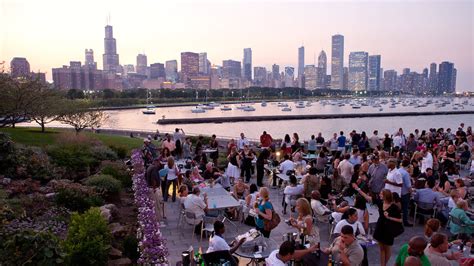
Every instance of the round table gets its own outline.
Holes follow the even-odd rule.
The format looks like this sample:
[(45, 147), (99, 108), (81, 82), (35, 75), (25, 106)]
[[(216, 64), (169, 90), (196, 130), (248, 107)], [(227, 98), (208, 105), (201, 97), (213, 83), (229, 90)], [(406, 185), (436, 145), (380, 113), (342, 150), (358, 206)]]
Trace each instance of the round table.
[(253, 241), (248, 244), (253, 245), (251, 244), (256, 242), (257, 243), (262, 243), (263, 245), (263, 250), (260, 252), (255, 252), (253, 248), (249, 248), (249, 246), (244, 244), (243, 244), (236, 250), (235, 254), (241, 257), (250, 259), (250, 263), (246, 265), (257, 265), (259, 260), (267, 259), (271, 252), (278, 249), (279, 247), (277, 243), (274, 240), (260, 236)]

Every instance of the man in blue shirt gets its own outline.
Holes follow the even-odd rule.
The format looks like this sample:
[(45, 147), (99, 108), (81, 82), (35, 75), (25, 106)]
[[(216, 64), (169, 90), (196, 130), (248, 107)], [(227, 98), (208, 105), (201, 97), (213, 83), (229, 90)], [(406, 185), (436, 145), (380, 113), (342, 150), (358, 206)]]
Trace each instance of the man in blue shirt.
[(337, 140), (338, 144), (338, 148), (337, 150), (342, 152), (340, 153), (344, 153), (345, 151), (346, 141), (346, 137), (344, 136), (344, 132), (342, 131), (340, 131), (340, 135)]
[[(433, 204), (433, 206), (441, 205), (440, 204), (440, 197), (439, 193), (434, 190), (435, 185), (435, 181), (433, 180), (428, 180), (425, 188), (417, 190), (414, 196), (414, 201), (418, 204), (429, 204), (427, 205)], [(427, 210), (430, 211), (431, 213), (431, 210)], [(418, 211), (419, 212), (422, 210)]]
[(412, 187), (411, 186), (411, 179), (410, 175), (406, 170), (410, 164), (410, 162), (407, 158), (402, 161), (402, 167), (398, 169), (402, 176), (402, 182), (401, 199), (402, 211), (402, 215), (404, 226), (409, 227), (413, 227), (413, 224), (408, 223), (408, 209), (411, 196)]

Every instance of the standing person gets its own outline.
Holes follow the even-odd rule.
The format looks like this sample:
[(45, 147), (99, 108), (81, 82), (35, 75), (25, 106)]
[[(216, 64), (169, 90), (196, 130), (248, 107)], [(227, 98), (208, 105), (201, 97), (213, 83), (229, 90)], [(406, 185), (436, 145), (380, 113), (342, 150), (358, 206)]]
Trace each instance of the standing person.
[(185, 136), (184, 130), (182, 129), (176, 128), (174, 134), (173, 133), (173, 138), (176, 147), (175, 152), (177, 159), (179, 159), (182, 157), (183, 153), (183, 147)]
[(273, 145), (273, 139), (269, 133), (268, 135), (266, 131), (263, 131), (263, 133), (260, 137), (260, 143), (262, 148), (271, 148)]
[(267, 150), (271, 148), (266, 148), (262, 150), (258, 157), (256, 162), (257, 180), (257, 186), (261, 187), (265, 185), (263, 185), (264, 169), (264, 166), (266, 162), (270, 155), (270, 151), (269, 150)]
[(227, 154), (228, 156), (231, 152), (233, 147), (235, 147), (237, 150), (237, 146), (235, 142), (235, 139), (232, 138), (228, 143), (227, 146)]
[(242, 151), (243, 150), (245, 145), (249, 146), (249, 140), (245, 137), (244, 133), (240, 133), (240, 138), (237, 142), (237, 146), (239, 151)]
[(186, 137), (184, 142), (182, 146), (182, 157), (186, 159), (192, 158), (191, 156), (192, 150), (192, 146), (191, 139), (188, 137)]
[(428, 168), (433, 169), (433, 157), (430, 150), (427, 148), (423, 150), (423, 158), (421, 162), (421, 173), (425, 173)]
[(311, 154), (315, 154), (316, 152), (317, 147), (316, 144), (315, 136), (313, 135), (311, 135), (311, 139), (308, 142), (308, 153)]
[(203, 136), (198, 136), (198, 139), (196, 143), (195, 150), (195, 157), (198, 157), (200, 160), (201, 154), (202, 156), (203, 146)]
[(290, 135), (286, 134), (281, 144), (281, 148), (283, 152), (283, 155), (285, 155), (287, 154), (291, 156), (292, 152), (292, 147)]
[(359, 144), (360, 138), (361, 140), (361, 135), (356, 132), (356, 130), (353, 130), (352, 133), (351, 142), (353, 143), (351, 143), (353, 147), (356, 146), (360, 145)]
[(349, 155), (348, 153), (344, 155), (344, 160), (342, 160), (339, 164), (337, 168), (340, 177), (341, 176), (342, 177), (345, 183), (345, 184), (349, 184), (353, 173), (354, 171), (353, 166), (350, 162), (349, 160), (350, 158), (350, 153)]
[(381, 142), (379, 137), (378, 134), (378, 130), (374, 130), (373, 133), (373, 134), (369, 139), (369, 145), (371, 150), (374, 151), (378, 150), (381, 146)]
[(268, 189), (265, 187), (261, 187), (263, 188), (260, 188), (259, 195), (261, 200), (255, 204), (254, 208), (257, 215), (256, 222), (256, 229), (262, 233), (264, 237), (269, 238), (270, 234), (270, 231), (266, 231), (264, 228), (264, 221), (267, 220), (272, 220), (272, 213), (273, 207), (270, 201)]
[(346, 137), (344, 136), (344, 132), (342, 131), (340, 131), (340, 135), (337, 140), (338, 142), (338, 146), (337, 150), (341, 152), (341, 154), (345, 153), (346, 143)]
[(402, 167), (398, 169), (402, 177), (401, 201), (402, 209), (402, 213), (403, 223), (405, 227), (413, 227), (413, 224), (410, 224), (408, 220), (408, 209), (411, 197), (412, 188), (411, 179), (410, 175), (407, 170), (410, 165), (410, 161), (408, 159), (404, 159), (402, 162)]
[(383, 150), (387, 152), (390, 152), (392, 147), (392, 140), (387, 132), (386, 134), (385, 132), (385, 137), (383, 141)]
[(158, 159), (159, 158), (155, 158), (152, 165), (148, 166), (146, 170), (146, 179), (149, 190), (150, 197), (155, 200), (155, 212), (159, 221), (163, 220), (162, 219), (161, 215), (160, 192), (160, 179), (159, 175), (160, 163)]
[(240, 174), (239, 165), (240, 167), (240, 158), (238, 152), (237, 154), (237, 149), (234, 145), (231, 150), (229, 155), (227, 156), (228, 164), (226, 171), (226, 175), (229, 177), (232, 184), (239, 178)]
[(319, 131), (318, 136), (316, 139), (316, 143), (321, 147), (323, 146), (325, 141), (324, 137), (322, 137), (322, 133), (320, 132)]
[(295, 133), (297, 132), (293, 133), (293, 136), (291, 146), (291, 152), (292, 154), (299, 150), (301, 147), (301, 145), (299, 141), (299, 137), (297, 133)]
[(216, 141), (216, 136), (214, 133), (211, 137), (210, 146), (211, 149), (215, 149), (217, 151), (210, 153), (209, 157), (213, 160), (214, 165), (218, 165), (219, 150), (218, 147), (219, 146), (217, 140)]
[(335, 154), (338, 149), (338, 140), (337, 133), (334, 133), (332, 138), (329, 140), (328, 141), (329, 149), (333, 156)]
[(375, 201), (376, 202), (379, 198), (378, 196), (384, 187), (385, 183), (385, 179), (387, 175), (388, 171), (388, 167), (384, 164), (380, 162), (379, 156), (375, 155), (372, 158), (372, 165), (369, 166), (368, 175), (369, 173), (369, 186), (371, 194)]
[(368, 147), (369, 149), (369, 140), (367, 136), (365, 131), (364, 130), (361, 134), (361, 136), (358, 144), (358, 148), (361, 153), (365, 153), (367, 149)]
[(241, 172), (240, 177), (244, 177), (245, 174), (245, 182), (249, 184), (251, 176), (252, 160), (254, 159), (254, 155), (252, 151), (252, 150), (249, 149), (248, 145), (244, 145), (244, 147), (240, 154), (241, 160)]
[[(164, 168), (168, 170), (167, 175), (167, 179), (166, 184), (165, 191), (168, 192), (169, 188), (169, 187), (172, 183), (172, 201), (175, 202), (176, 200), (176, 191), (179, 172), (179, 170), (175, 163), (175, 162), (172, 156), (168, 157), (167, 163)], [(164, 201), (167, 202), (168, 198), (168, 193), (163, 194), (164, 198)]]
[(317, 172), (316, 168), (312, 167), (311, 167), (306, 175), (301, 179), (301, 183), (303, 184), (303, 195), (306, 199), (310, 201), (312, 197), (312, 195), (311, 197), (313, 191), (318, 191), (318, 193), (321, 186), (321, 182), (320, 178), (317, 174)]
[(175, 142), (171, 139), (171, 135), (167, 133), (165, 136), (166, 139), (162, 142), (162, 149), (167, 148), (168, 148), (171, 154), (174, 155), (175, 153), (176, 145), (175, 147)]
[(396, 167), (397, 163), (397, 159), (391, 158), (388, 162), (388, 167), (389, 171), (388, 172), (387, 177), (385, 180), (385, 189), (387, 189), (394, 193), (398, 194), (398, 196), (401, 196), (401, 193), (403, 182), (402, 176), (399, 171)]
[[(386, 266), (391, 256), (391, 247), (394, 242), (394, 238), (399, 235), (402, 230), (402, 222), (400, 209), (397, 206), (393, 201), (392, 191), (384, 188), (380, 194), (380, 198), (382, 198), (383, 202), (379, 207), (379, 216), (373, 236), (376, 241), (377, 239), (380, 249), (380, 261), (382, 266)], [(392, 230), (387, 230), (388, 227)]]

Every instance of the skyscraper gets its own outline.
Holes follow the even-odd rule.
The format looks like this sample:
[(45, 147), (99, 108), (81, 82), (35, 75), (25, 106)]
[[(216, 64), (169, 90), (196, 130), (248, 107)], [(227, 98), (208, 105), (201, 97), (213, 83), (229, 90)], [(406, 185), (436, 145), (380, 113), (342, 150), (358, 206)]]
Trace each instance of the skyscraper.
[(433, 93), (437, 93), (438, 82), (437, 75), (437, 64), (435, 63), (431, 63), (430, 65), (429, 80), (429, 84), (430, 92)]
[(294, 87), (294, 67), (285, 67), (285, 87)]
[(165, 68), (166, 80), (171, 82), (176, 83), (178, 79), (177, 62), (177, 60), (170, 60), (165, 62)]
[(381, 83), (380, 71), (381, 65), (381, 56), (379, 55), (372, 55), (370, 56), (369, 57), (369, 79), (368, 90), (371, 91), (380, 91)]
[(181, 73), (183, 80), (182, 80), (188, 87), (191, 85), (190, 80), (191, 77), (194, 77), (199, 75), (199, 55), (198, 53), (188, 52), (182, 52), (181, 55)]
[(304, 46), (302, 46), (298, 48), (298, 80), (299, 82), (298, 87), (303, 87), (304, 85), (304, 75), (305, 59), (304, 61), (305, 53)]
[(313, 90), (317, 88), (318, 74), (319, 68), (318, 68), (313, 65), (306, 65), (304, 71), (305, 81), (304, 88), (309, 90)]
[(455, 87), (455, 77), (454, 64), (446, 61), (439, 64), (438, 85), (438, 94), (446, 93), (450, 93), (454, 92), (454, 89), (453, 84)]
[(207, 53), (205, 52), (201, 53), (199, 53), (199, 73), (202, 74), (206, 75), (210, 74), (209, 71), (209, 66), (208, 64)]
[(86, 68), (93, 69), (97, 69), (97, 64), (94, 60), (94, 54), (92, 49), (85, 49), (85, 61), (84, 65)]
[(349, 90), (354, 91), (363, 91), (367, 90), (368, 73), (367, 69), (368, 65), (368, 53), (364, 52), (351, 52), (349, 56), (349, 75), (348, 80), (349, 84)]
[(279, 80), (280, 78), (280, 76), (279, 65), (273, 64), (272, 67), (272, 78), (275, 80)]
[(11, 75), (13, 78), (24, 77), (29, 77), (30, 75), (30, 65), (26, 58), (18, 57), (14, 57), (16, 58), (13, 58), (10, 64), (11, 71)]
[(384, 86), (383, 86), (385, 91), (398, 91), (397, 84), (397, 72), (394, 70), (387, 70), (385, 71), (384, 72), (384, 79), (383, 77)]
[(147, 66), (148, 68), (147, 61), (147, 56), (144, 54), (138, 54), (136, 58), (136, 72), (137, 74), (146, 75), (147, 73)]
[(251, 48), (245, 48), (243, 51), (244, 54), (243, 59), (243, 75), (242, 75), (245, 80), (250, 81), (252, 80), (252, 52)]
[(324, 50), (322, 50), (319, 55), (318, 58), (317, 77), (317, 81), (316, 88), (320, 89), (324, 89), (326, 88), (326, 84), (327, 66), (327, 59), (326, 54)]
[(114, 74), (119, 72), (119, 56), (117, 53), (116, 45), (116, 41), (114, 37), (113, 36), (113, 30), (112, 26), (108, 25), (105, 28), (104, 48), (103, 61), (103, 69), (105, 73), (110, 74)]
[(164, 78), (166, 77), (164, 65), (160, 63), (155, 63), (150, 65), (150, 73), (149, 78), (152, 79)]
[(343, 70), (344, 64), (343, 66), (344, 48), (344, 36), (340, 35), (333, 35), (332, 38), (332, 45), (331, 78), (331, 89), (343, 89)]
[(222, 72), (223, 78), (232, 79), (240, 79), (241, 75), (241, 62), (232, 60), (224, 60), (223, 63), (222, 68)]
[(267, 72), (265, 67), (254, 67), (254, 84), (258, 86), (266, 86), (266, 80)]

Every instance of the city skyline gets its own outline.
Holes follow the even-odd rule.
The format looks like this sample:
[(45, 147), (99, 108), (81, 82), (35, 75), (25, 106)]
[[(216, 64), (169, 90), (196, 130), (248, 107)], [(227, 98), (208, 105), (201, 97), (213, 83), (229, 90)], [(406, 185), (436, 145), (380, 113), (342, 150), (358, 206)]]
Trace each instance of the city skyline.
[[(223, 60), (231, 59), (242, 62), (242, 52), (244, 48), (252, 48), (252, 67), (265, 67), (270, 71), (274, 63), (280, 66), (280, 72), (286, 67), (298, 68), (297, 48), (303, 45), (305, 49), (305, 65), (317, 64), (317, 55), (324, 49), (328, 58), (328, 70), (327, 74), (331, 74), (331, 37), (338, 33), (344, 36), (344, 67), (348, 67), (349, 53), (356, 51), (364, 51), (371, 55), (382, 54), (382, 68), (386, 70), (393, 69), (400, 73), (407, 67), (420, 73), (433, 62), (449, 61), (456, 63), (458, 91), (473, 90), (473, 3), (469, 1), (454, 1), (454, 3), (430, 3), (423, 1), (403, 1), (410, 2), (410, 7), (397, 3), (387, 2), (383, 3), (352, 1), (348, 3), (308, 2), (280, 2), (276, 5), (266, 1), (258, 1), (254, 4), (247, 2), (239, 3), (228, 1), (221, 5), (209, 0), (194, 8), (215, 11), (212, 21), (203, 17), (201, 26), (211, 26), (197, 30), (191, 24), (185, 32), (182, 25), (193, 17), (183, 1), (167, 6), (170, 10), (181, 10), (174, 14), (174, 20), (165, 20), (168, 16), (163, 16), (163, 23), (174, 22), (173, 27), (165, 25), (157, 32), (155, 27), (143, 27), (133, 31), (129, 30), (137, 25), (133, 8), (127, 12), (120, 9), (125, 7), (122, 2), (113, 2), (112, 6), (101, 3), (95, 9), (87, 9), (91, 16), (79, 23), (75, 21), (76, 12), (67, 15), (71, 16), (62, 23), (71, 28), (71, 32), (44, 36), (34, 30), (43, 26), (43, 21), (38, 21), (37, 25), (27, 23), (39, 18), (32, 11), (38, 3), (27, 1), (12, 1), (2, 0), (0, 22), (8, 21), (17, 22), (20, 18), (12, 18), (15, 14), (23, 13), (22, 23), (13, 23), (1, 30), (0, 61), (8, 62), (14, 57), (26, 57), (31, 65), (31, 70), (47, 72), (47, 79), (51, 81), (51, 69), (66, 64), (70, 61), (84, 61), (84, 49), (93, 49), (98, 66), (103, 66), (101, 56), (104, 52), (103, 42), (105, 19), (108, 10), (112, 13), (111, 24), (114, 28), (114, 37), (117, 41), (117, 52), (120, 56), (120, 65), (135, 64), (137, 55), (144, 52), (148, 58), (148, 65), (155, 63), (164, 63), (169, 60), (178, 60), (180, 70), (180, 53), (186, 51), (199, 53), (206, 52), (211, 63), (221, 65)], [(335, 26), (330, 23), (321, 27), (301, 26), (289, 30), (278, 26), (294, 21), (284, 19), (291, 17), (288, 13), (299, 10), (300, 24), (308, 21), (308, 9), (314, 11), (324, 17), (331, 16), (335, 19), (346, 19), (342, 25)], [(218, 19), (226, 16), (229, 21), (239, 12), (226, 13), (234, 8), (238, 10), (244, 7), (251, 7), (247, 12), (249, 22), (243, 22), (238, 25), (232, 25)], [(363, 21), (351, 21), (353, 12), (360, 16), (367, 15), (374, 21), (383, 17), (392, 23), (372, 23), (377, 25), (363, 28)], [(246, 28), (249, 23), (255, 25), (256, 22), (274, 23), (275, 29), (263, 31), (263, 36), (255, 37), (261, 32), (258, 27)], [(264, 18), (273, 17), (267, 11), (287, 9), (278, 20), (268, 20)], [(50, 2), (60, 11), (66, 6), (58, 1), (43, 1), (40, 6), (46, 6)], [(440, 22), (434, 19), (439, 16), (455, 13), (452, 19)], [(396, 24), (402, 20), (395, 15), (403, 10), (405, 25)], [(418, 20), (414, 21), (415, 10), (421, 6), (426, 10), (423, 14), (415, 14)], [(244, 29), (251, 31), (247, 35), (241, 35), (234, 31)], [(65, 14), (51, 14), (51, 18), (66, 17)], [(87, 7), (89, 2), (85, 0), (77, 9)], [(28, 24), (32, 30), (17, 31)], [(275, 32), (286, 32), (278, 38), (274, 38)], [(144, 15), (151, 12), (145, 8), (140, 10)], [(28, 45), (34, 38), (38, 38), (34, 45)], [(181, 42), (183, 35), (191, 41)], [(324, 8), (334, 12), (325, 15)], [(259, 9), (267, 12), (257, 16)], [(381, 11), (391, 6), (391, 12)], [(159, 33), (156, 40), (151, 37), (155, 33)], [(313, 18), (314, 24), (318, 25), (318, 18)], [(341, 14), (337, 16), (333, 14), (340, 9)], [(224, 40), (213, 43), (217, 37)], [(138, 22), (144, 23), (147, 19), (142, 19)], [(148, 29), (152, 32), (141, 34)], [(380, 6), (384, 9), (375, 12)], [(47, 26), (44, 31), (51, 31)], [(440, 37), (446, 41), (439, 42)], [(227, 27), (228, 31), (221, 31)]]

